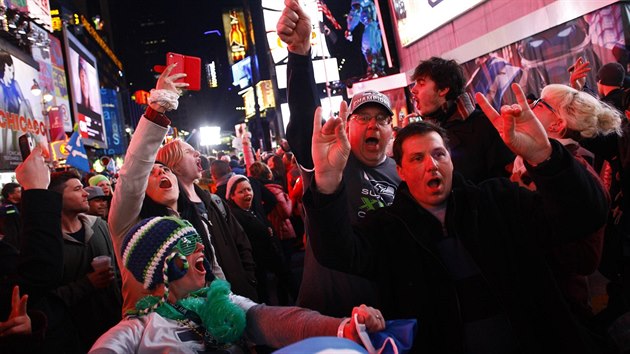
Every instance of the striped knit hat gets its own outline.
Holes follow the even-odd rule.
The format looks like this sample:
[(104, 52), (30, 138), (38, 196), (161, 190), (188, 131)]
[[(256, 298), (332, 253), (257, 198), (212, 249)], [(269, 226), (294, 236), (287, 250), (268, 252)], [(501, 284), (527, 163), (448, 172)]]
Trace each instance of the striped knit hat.
[[(122, 242), (122, 260), (124, 265), (142, 285), (146, 289), (151, 289), (164, 282), (168, 287), (168, 263), (175, 257), (182, 259), (186, 271), (188, 265), (185, 257), (175, 247), (179, 240), (187, 236), (198, 235), (196, 230), (188, 221), (173, 217), (155, 217), (142, 220), (129, 231)], [(185, 272), (179, 276), (183, 276)], [(169, 279), (172, 281), (177, 279)]]

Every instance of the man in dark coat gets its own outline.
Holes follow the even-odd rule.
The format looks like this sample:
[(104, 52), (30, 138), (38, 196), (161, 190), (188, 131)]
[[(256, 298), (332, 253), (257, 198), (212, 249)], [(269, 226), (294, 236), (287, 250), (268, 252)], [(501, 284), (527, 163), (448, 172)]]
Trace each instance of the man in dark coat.
[(472, 184), (454, 172), (445, 131), (432, 123), (424, 122), (411, 124), (400, 131), (394, 144), (394, 156), (402, 183), (398, 188), (393, 205), (377, 210), (353, 227), (347, 217), (343, 171), (350, 149), (343, 127), (347, 108), (343, 103), (340, 118), (329, 120), (322, 128), (320, 111), (315, 115), (313, 142), (314, 182), (304, 198), (313, 250), (319, 261), (329, 267), (371, 278), (377, 282), (381, 291), (383, 314), (389, 318), (417, 318), (420, 324), (412, 352), (438, 353), (590, 353), (592, 348), (571, 315), (557, 287), (544, 257), (545, 251), (553, 246), (584, 237), (604, 225), (608, 209), (606, 198), (597, 181), (556, 140), (550, 140), (527, 104), (525, 96), (518, 85), (513, 85), (519, 105), (504, 106), (499, 116), (481, 94), (476, 97), (488, 117), (504, 126), (503, 140), (513, 152), (523, 157), (528, 171), (538, 187), (537, 193), (525, 190), (505, 179), (490, 179), (478, 185)]

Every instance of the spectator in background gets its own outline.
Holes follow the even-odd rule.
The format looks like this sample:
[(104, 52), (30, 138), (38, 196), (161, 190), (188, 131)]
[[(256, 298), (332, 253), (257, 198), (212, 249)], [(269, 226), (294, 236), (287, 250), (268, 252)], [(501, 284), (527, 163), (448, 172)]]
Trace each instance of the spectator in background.
[(105, 195), (101, 187), (95, 186), (90, 186), (85, 188), (85, 190), (88, 194), (87, 201), (88, 199), (89, 209), (86, 214), (97, 216), (107, 220), (108, 204), (111, 199), (111, 196)]
[(2, 204), (4, 205), (8, 204), (19, 205), (21, 200), (21, 194), (22, 190), (20, 184), (11, 182), (10, 183), (6, 183), (3, 187), (1, 192), (2, 196)]
[[(89, 209), (88, 194), (83, 187), (76, 171), (71, 170), (53, 173), (48, 189), (62, 194), (62, 228), (64, 244), (63, 251), (63, 276), (61, 284), (54, 292), (63, 301), (74, 324), (74, 329), (79, 336), (84, 351), (88, 350), (97, 338), (120, 320), (120, 310), (122, 306), (120, 276), (117, 266), (114, 261), (116, 256), (107, 224), (102, 218), (85, 214)], [(90, 262), (97, 256), (109, 256), (111, 261), (109, 266), (94, 270)]]
[(212, 178), (215, 184), (216, 188), (215, 193), (219, 196), (227, 201), (225, 198), (226, 186), (228, 181), (234, 174), (231, 169), (228, 163), (222, 160), (216, 160), (212, 162), (210, 169)]
[(597, 89), (601, 100), (613, 106), (623, 113), (628, 109), (627, 102), (625, 106), (623, 98), (624, 92), (623, 87), (626, 74), (624, 67), (620, 63), (612, 62), (604, 65), (600, 68), (597, 74)]
[(20, 207), (22, 189), (19, 184), (10, 182), (4, 185), (2, 189), (2, 203), (0, 206), (0, 238), (7, 244), (18, 250), (20, 249), (20, 240), (19, 236), (21, 232)]
[[(256, 274), (258, 282), (258, 291), (261, 302), (268, 304), (274, 304), (271, 294), (277, 294), (279, 305), (287, 305), (293, 302), (297, 296), (297, 289), (282, 251), (276, 234), (264, 215), (257, 214), (252, 208), (253, 191), (247, 177), (240, 175), (233, 175), (227, 183), (226, 197), (234, 215), (245, 231), (251, 243), (256, 266)], [(271, 291), (273, 282), (268, 282), (267, 272), (273, 273), (277, 278), (277, 285), (275, 291)]]
[(285, 168), (282, 157), (278, 155), (272, 154), (267, 160), (267, 165), (271, 171), (273, 175), (269, 179), (273, 181), (277, 184), (280, 185), (285, 192), (288, 190), (287, 183), (286, 169)]
[(477, 183), (492, 177), (509, 177), (510, 173), (509, 165), (513, 162), (515, 156), (506, 146), (501, 139), (499, 134), (481, 110), (475, 107), (473, 99), (464, 91), (465, 81), (463, 70), (455, 61), (436, 57), (432, 57), (419, 63), (411, 77), (415, 83), (411, 91), (414, 97), (417, 109), (423, 119), (438, 124), (447, 130), (451, 143), (451, 154), (455, 170), (460, 173), (467, 179)]
[(232, 170), (235, 174), (245, 175), (246, 171), (245, 167), (241, 166), (239, 163), (238, 157), (235, 155), (231, 155), (230, 158), (229, 165)]
[(97, 174), (89, 178), (88, 182), (89, 186), (97, 186), (101, 188), (103, 192), (106, 196), (112, 196), (113, 194), (111, 183), (111, 182), (107, 176), (101, 174)]
[(294, 157), (293, 153), (289, 151), (283, 154), (282, 160), (286, 173), (287, 188), (287, 192), (290, 193), (296, 181), (300, 176), (299, 168), (297, 162)]
[(97, 187), (101, 188), (104, 195), (110, 197), (107, 203), (105, 214), (106, 215), (105, 219), (107, 220), (109, 213), (111, 198), (113, 195), (113, 189), (111, 183), (111, 181), (108, 176), (101, 174), (96, 174), (88, 179), (89, 186)]

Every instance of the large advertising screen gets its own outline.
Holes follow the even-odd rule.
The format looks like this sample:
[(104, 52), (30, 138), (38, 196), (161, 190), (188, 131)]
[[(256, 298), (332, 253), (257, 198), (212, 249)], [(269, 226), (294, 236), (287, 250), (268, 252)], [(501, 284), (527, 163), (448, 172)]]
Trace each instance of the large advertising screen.
[(468, 79), (467, 88), (471, 93), (478, 92), (484, 94), (495, 108), (499, 109), (502, 105), (514, 103), (516, 100), (510, 88), (511, 83), (519, 83), (526, 94), (530, 94), (538, 97), (545, 86), (552, 83), (569, 84), (570, 74), (566, 71), (580, 57), (589, 62), (591, 69), (586, 78), (586, 85), (592, 90), (597, 90), (597, 73), (601, 65), (612, 62), (618, 62), (625, 67), (629, 66), (624, 26), (629, 21), (630, 5), (619, 3), (598, 10), (564, 23), (461, 64)]
[(36, 67), (21, 60), (5, 50), (0, 49), (0, 170), (13, 170), (22, 160), (19, 150), (18, 137), (27, 132), (33, 133), (41, 143), (47, 144), (46, 127), (42, 113), (41, 97), (36, 96), (31, 92), (31, 88), (37, 81), (39, 74)]
[(107, 148), (106, 132), (103, 120), (103, 113), (100, 94), (100, 88), (97, 71), (97, 63), (95, 57), (71, 34), (66, 30), (64, 30), (64, 36), (66, 39), (66, 49), (68, 64), (68, 71), (71, 90), (72, 105), (75, 121), (78, 122), (80, 135), (84, 144), (92, 146), (96, 148)]
[(392, 3), (393, 10), (397, 25), (399, 38), (402, 46), (407, 46), (423, 37), (462, 14), (486, 0), (393, 0)]

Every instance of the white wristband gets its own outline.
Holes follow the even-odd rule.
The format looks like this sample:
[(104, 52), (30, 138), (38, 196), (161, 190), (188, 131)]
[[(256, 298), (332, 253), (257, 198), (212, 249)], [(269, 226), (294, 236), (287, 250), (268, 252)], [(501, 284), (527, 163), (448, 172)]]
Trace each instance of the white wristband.
[(169, 90), (159, 89), (152, 89), (150, 92), (149, 103), (156, 103), (168, 111), (172, 110), (176, 110), (178, 107), (178, 101), (179, 95), (175, 92)]
[(337, 335), (338, 338), (344, 338), (344, 336), (343, 334), (345, 325), (352, 319), (350, 318), (345, 318), (341, 323), (338, 328)]

